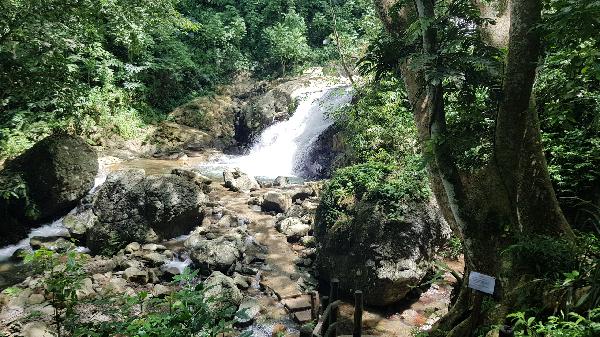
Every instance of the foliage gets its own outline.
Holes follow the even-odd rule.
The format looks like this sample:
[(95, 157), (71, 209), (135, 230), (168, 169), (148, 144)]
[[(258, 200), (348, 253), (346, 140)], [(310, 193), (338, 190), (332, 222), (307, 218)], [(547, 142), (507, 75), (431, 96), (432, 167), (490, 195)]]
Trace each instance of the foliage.
[(453, 234), (448, 241), (441, 251), (441, 255), (445, 258), (453, 260), (457, 260), (463, 253), (463, 247), (461, 239)]
[(284, 19), (280, 22), (272, 26), (265, 28), (264, 32), (266, 37), (266, 43), (268, 47), (267, 52), (273, 63), (280, 64), (285, 75), (286, 66), (296, 64), (308, 58), (310, 53), (310, 49), (307, 43), (306, 32), (306, 26), (303, 18), (293, 11), (291, 11), (284, 15)]
[(557, 193), (564, 205), (570, 206), (566, 209), (573, 225), (582, 226), (591, 218), (584, 213), (577, 212), (580, 208), (579, 199), (597, 202), (599, 193), (600, 172), (600, 67), (597, 62), (600, 48), (599, 34), (591, 33), (598, 30), (598, 23), (596, 19), (600, 14), (600, 2), (580, 0), (553, 0), (546, 2), (543, 24), (540, 28), (545, 37), (546, 53), (543, 65), (539, 71), (535, 89), (536, 101), (540, 116), (544, 144), (550, 171)]
[(576, 240), (559, 239), (542, 236), (526, 236), (519, 239), (517, 244), (511, 246), (502, 254), (510, 254), (512, 260), (521, 265), (528, 265), (531, 270), (522, 270), (521, 273), (533, 275), (537, 278), (532, 281), (538, 283), (545, 292), (547, 297), (552, 299), (551, 303), (553, 307), (544, 309), (556, 312), (561, 311), (572, 312), (570, 311), (584, 312), (592, 308), (600, 306), (600, 239), (592, 234), (578, 233)]
[(527, 317), (522, 311), (508, 316), (514, 320), (515, 326), (515, 336), (520, 337), (543, 337), (547, 336), (560, 337), (590, 337), (597, 336), (600, 332), (600, 308), (593, 309), (586, 315), (581, 315), (573, 312), (556, 316), (550, 316), (546, 321), (538, 320), (534, 317)]
[(74, 336), (114, 336), (157, 337), (193, 336), (212, 337), (232, 332), (232, 322), (230, 318), (236, 314), (237, 308), (216, 305), (221, 299), (208, 297), (205, 292), (209, 289), (197, 281), (197, 271), (186, 268), (183, 273), (175, 277), (173, 281), (173, 286), (178, 286), (179, 290), (173, 292), (164, 298), (150, 298), (148, 293), (140, 292), (136, 296), (126, 297), (124, 305), (120, 306), (117, 313), (113, 313), (113, 320), (109, 322), (89, 325), (81, 325), (75, 332)]
[(45, 286), (45, 290), (50, 298), (50, 302), (54, 310), (54, 322), (58, 336), (62, 335), (64, 326), (71, 331), (76, 325), (76, 318), (75, 307), (78, 302), (77, 292), (81, 287), (85, 274), (83, 268), (85, 260), (85, 256), (73, 251), (69, 251), (64, 254), (58, 254), (50, 250), (43, 248), (25, 256), (24, 263), (30, 264), (35, 273), (44, 273), (43, 281)]
[(356, 215), (354, 206), (356, 202), (363, 200), (381, 205), (385, 214), (391, 218), (399, 217), (401, 212), (400, 207), (406, 201), (412, 201), (425, 200), (429, 195), (426, 172), (415, 163), (406, 162), (406, 166), (398, 166), (376, 162), (369, 162), (338, 169), (325, 187), (321, 198), (318, 217), (324, 221), (324, 225), (328, 226), (334, 224), (339, 220), (350, 219)]
[[(86, 275), (84, 268), (86, 256), (73, 251), (58, 253), (45, 249), (41, 249), (25, 256), (24, 262), (32, 267), (34, 272), (43, 275), (44, 288), (55, 310), (54, 321), (59, 336), (65, 333), (75, 336), (131, 336), (140, 337), (199, 336), (212, 337), (232, 332), (233, 316), (243, 317), (246, 313), (236, 312), (237, 308), (220, 305), (221, 299), (217, 297), (208, 297), (205, 285), (198, 280), (198, 272), (187, 268), (181, 274), (174, 277), (172, 284), (174, 291), (165, 297), (151, 297), (147, 292), (141, 291), (133, 296), (109, 294), (107, 298), (96, 299), (86, 305), (91, 305), (111, 319), (105, 322), (95, 322), (81, 321), (78, 316), (80, 301), (77, 296)], [(18, 288), (9, 288), (2, 293), (13, 294), (18, 292)]]
[(346, 53), (359, 53), (367, 35), (379, 27), (369, 0), (354, 0), (341, 3), (328, 1), (249, 0), (237, 1), (173, 0), (49, 1), (5, 0), (2, 5), (0, 42), (0, 158), (14, 157), (54, 130), (61, 129), (84, 136), (92, 143), (102, 144), (102, 140), (117, 134), (125, 138), (144, 138), (146, 124), (166, 118), (166, 113), (174, 107), (194, 97), (210, 92), (215, 85), (228, 82), (238, 73), (252, 71), (268, 76), (280, 70), (281, 66), (303, 66), (313, 61), (324, 63), (337, 57), (331, 46), (322, 43), (332, 32), (333, 13), (338, 19), (338, 29), (348, 45), (354, 47)]
[(417, 151), (416, 130), (409, 108), (406, 104), (406, 95), (400, 82), (393, 79), (387, 79), (362, 88), (354, 103), (346, 108), (332, 112), (332, 116), (341, 130), (347, 149), (346, 153), (349, 163), (379, 162), (397, 165), (405, 157), (418, 157)]

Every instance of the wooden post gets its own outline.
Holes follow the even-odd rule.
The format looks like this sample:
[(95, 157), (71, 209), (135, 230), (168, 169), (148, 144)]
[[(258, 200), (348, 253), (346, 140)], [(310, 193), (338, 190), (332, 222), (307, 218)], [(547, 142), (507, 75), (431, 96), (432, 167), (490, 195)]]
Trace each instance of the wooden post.
[(337, 304), (334, 308), (333, 306), (332, 309), (330, 319), (330, 327), (333, 328), (332, 334), (331, 335), (335, 337), (336, 335), (337, 337), (337, 323), (338, 317), (339, 307)]
[[(328, 306), (329, 306), (330, 300), (329, 296), (325, 296), (322, 298), (321, 313), (323, 316), (326, 311)], [(321, 328), (322, 333), (325, 333), (327, 330), (329, 326), (329, 319), (328, 317), (324, 317), (322, 324), (322, 330)]]
[(317, 319), (318, 317), (317, 297), (317, 293), (315, 291), (311, 291), (310, 293), (311, 311), (311, 318), (313, 321)]
[[(332, 303), (338, 300), (339, 298), (339, 279), (335, 278), (334, 277), (331, 281), (330, 298), (330, 303)], [(340, 309), (336, 306), (335, 308), (332, 308), (331, 315), (330, 317), (328, 326), (329, 326), (336, 322), (339, 310)], [(333, 336), (337, 336), (337, 333), (334, 329), (333, 334)]]
[(356, 290), (354, 294), (355, 298), (354, 322), (353, 331), (353, 337), (361, 337), (362, 333), (362, 326), (363, 304), (363, 294), (361, 290)]

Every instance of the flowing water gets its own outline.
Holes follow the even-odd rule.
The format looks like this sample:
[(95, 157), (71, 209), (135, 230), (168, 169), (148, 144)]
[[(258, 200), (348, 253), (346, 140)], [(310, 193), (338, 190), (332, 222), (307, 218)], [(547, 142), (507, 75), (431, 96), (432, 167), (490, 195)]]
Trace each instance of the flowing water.
[(318, 138), (333, 122), (328, 116), (328, 114), (348, 104), (352, 97), (352, 88), (347, 85), (322, 85), (298, 90), (291, 95), (298, 101), (298, 106), (292, 116), (287, 120), (276, 123), (265, 129), (246, 155), (240, 156), (224, 155), (213, 162), (199, 166), (204, 172), (220, 174), (226, 168), (238, 168), (243, 172), (253, 176), (265, 178), (276, 178), (277, 176), (302, 177), (301, 164), (307, 157)]
[[(291, 96), (298, 101), (298, 106), (292, 116), (287, 120), (276, 123), (265, 129), (248, 153), (242, 156), (223, 155), (209, 163), (191, 163), (216, 178), (221, 176), (223, 170), (227, 168), (240, 168), (243, 172), (262, 178), (274, 178), (278, 176), (303, 177), (299, 169), (300, 163), (305, 160), (318, 137), (332, 124), (332, 120), (328, 117), (329, 113), (344, 106), (350, 102), (352, 97), (352, 88), (345, 84), (319, 84), (297, 90)], [(31, 231), (28, 237), (13, 245), (0, 248), (0, 262), (7, 261), (19, 249), (30, 249), (29, 241), (33, 237), (45, 237), (62, 236), (67, 233), (62, 224), (63, 217), (53, 222), (39, 227)], [(179, 163), (170, 161), (165, 164), (161, 161), (151, 160), (140, 160), (139, 165), (149, 173), (164, 173), (165, 167), (168, 172)], [(101, 172), (95, 180), (95, 184), (90, 193), (92, 193), (105, 181), (107, 172)], [(136, 160), (126, 167), (136, 167)], [(155, 166), (157, 172), (152, 172)]]
[[(62, 222), (64, 218), (64, 216), (50, 223), (34, 229), (29, 233), (28, 237), (15, 244), (0, 248), (0, 263), (9, 260), (17, 250), (30, 250), (30, 239), (36, 237), (51, 237), (68, 236), (68, 231), (63, 226)], [(106, 174), (102, 172), (95, 179), (94, 185), (89, 194), (94, 193), (100, 185), (102, 185), (106, 179)], [(85, 247), (79, 247), (79, 251), (85, 251)], [(72, 210), (70, 213), (74, 212), (76, 210)]]

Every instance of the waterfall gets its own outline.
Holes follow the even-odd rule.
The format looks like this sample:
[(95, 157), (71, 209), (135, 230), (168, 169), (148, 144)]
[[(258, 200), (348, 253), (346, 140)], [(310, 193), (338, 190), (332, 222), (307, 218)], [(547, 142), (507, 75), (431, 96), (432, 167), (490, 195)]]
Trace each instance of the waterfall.
[(215, 163), (211, 164), (213, 170), (217, 170), (225, 168), (237, 168), (246, 173), (257, 177), (274, 178), (279, 176), (302, 177), (303, 173), (299, 168), (299, 163), (304, 160), (318, 138), (333, 122), (328, 118), (327, 114), (349, 103), (352, 97), (352, 88), (347, 85), (323, 85), (302, 89), (293, 93), (292, 97), (298, 101), (298, 105), (293, 115), (287, 120), (276, 123), (265, 129), (247, 154), (242, 156), (224, 156)]

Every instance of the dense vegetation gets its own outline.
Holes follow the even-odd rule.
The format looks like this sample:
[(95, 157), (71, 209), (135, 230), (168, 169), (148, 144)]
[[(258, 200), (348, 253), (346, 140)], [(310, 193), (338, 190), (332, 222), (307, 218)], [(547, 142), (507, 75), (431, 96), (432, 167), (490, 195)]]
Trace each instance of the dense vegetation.
[[(165, 118), (170, 109), (210, 90), (219, 83), (226, 83), (239, 73), (251, 72), (263, 77), (285, 73), (302, 66), (338, 59), (341, 53), (352, 60), (363, 47), (367, 36), (375, 34), (379, 26), (369, 1), (363, 0), (340, 2), (328, 1), (234, 1), (172, 0), (150, 1), (37, 1), (7, 0), (2, 3), (0, 42), (0, 157), (12, 157), (29, 147), (42, 136), (56, 129), (66, 129), (94, 141), (103, 136), (116, 133), (125, 138), (140, 136), (141, 125)], [(333, 43), (335, 30), (339, 43)]]
[[(0, 158), (13, 157), (53, 130), (62, 129), (83, 136), (91, 143), (115, 133), (127, 139), (139, 136), (144, 125), (165, 119), (172, 108), (247, 73), (264, 79), (291, 75), (310, 65), (350, 67), (360, 76), (353, 106), (332, 113), (345, 145), (344, 160), (324, 189), (320, 208), (325, 225), (351, 223), (358, 215), (354, 202), (372, 203), (392, 221), (401, 217), (398, 206), (409, 201), (425, 202), (436, 197), (463, 246), (468, 270), (480, 270), (496, 276), (505, 292), (483, 302), (481, 322), (470, 322), (474, 298), (462, 282), (451, 311), (431, 333), (435, 336), (484, 335), (505, 321), (515, 327), (516, 336), (595, 336), (600, 330), (600, 30), (600, 1), (578, 0), (520, 1), (535, 8), (530, 11), (498, 1), (483, 1), (503, 17), (510, 9), (523, 18), (524, 33), (517, 24), (506, 36), (530, 43), (529, 49), (515, 43), (490, 42), (494, 21), (482, 16), (479, 7), (465, 0), (375, 1), (377, 8), (368, 0), (337, 1), (329, 0), (225, 0), (47, 1), (5, 0), (0, 15)], [(160, 310), (101, 326), (85, 326), (99, 335), (107, 331), (140, 336), (169, 335), (174, 324), (192, 333), (217, 326), (208, 336), (229, 330), (231, 313), (209, 312), (202, 287), (193, 283), (193, 273), (177, 279), (183, 286), (168, 299), (155, 303)], [(68, 327), (67, 319), (76, 304), (75, 289), (81, 278), (78, 255), (70, 255), (66, 269), (54, 274), (58, 257), (44, 250), (29, 258), (44, 267), (48, 292), (55, 292), (56, 325)], [(188, 327), (190, 310), (201, 307), (203, 320)], [(125, 311), (147, 299), (143, 296), (126, 299)], [(172, 300), (187, 303), (174, 307)]]

